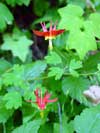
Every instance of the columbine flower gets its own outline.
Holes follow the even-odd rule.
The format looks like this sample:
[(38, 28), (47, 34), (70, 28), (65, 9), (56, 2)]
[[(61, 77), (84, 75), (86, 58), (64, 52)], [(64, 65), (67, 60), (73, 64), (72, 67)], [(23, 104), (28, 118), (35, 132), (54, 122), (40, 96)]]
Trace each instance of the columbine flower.
[(52, 102), (56, 102), (57, 100), (57, 98), (51, 100), (49, 99), (51, 96), (51, 94), (47, 92), (46, 91), (43, 98), (42, 95), (42, 91), (40, 89), (36, 89), (34, 92), (34, 93), (36, 97), (36, 101), (34, 102), (30, 100), (27, 100), (27, 102), (29, 102), (37, 104), (37, 106), (38, 106), (40, 110), (44, 110), (45, 109), (47, 104)]
[(64, 29), (56, 30), (56, 25), (55, 23), (53, 27), (51, 22), (50, 27), (48, 31), (45, 25), (45, 23), (41, 23), (42, 29), (44, 31), (33, 30), (33, 33), (37, 35), (38, 36), (45, 37), (45, 40), (47, 40), (48, 38), (49, 42), (49, 46), (51, 50), (52, 48), (52, 39), (53, 39), (58, 35), (64, 32), (65, 30)]

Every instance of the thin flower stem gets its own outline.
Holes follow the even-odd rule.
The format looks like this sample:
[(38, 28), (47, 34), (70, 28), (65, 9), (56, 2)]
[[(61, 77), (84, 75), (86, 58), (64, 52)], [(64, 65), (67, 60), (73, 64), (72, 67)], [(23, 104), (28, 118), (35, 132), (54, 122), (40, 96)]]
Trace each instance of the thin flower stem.
[(6, 133), (6, 126), (4, 122), (3, 125), (3, 133)]
[(64, 132), (63, 131), (62, 120), (61, 107), (60, 103), (58, 101), (58, 113), (59, 117), (60, 129), (60, 133)]
[[(45, 76), (43, 77), (37, 77), (33, 79), (28, 79), (30, 80), (25, 79), (28, 81), (39, 80), (48, 79), (52, 77), (55, 77), (53, 76), (49, 76), (51, 77)], [(87, 76), (94, 75), (99, 71), (97, 71), (93, 73), (82, 73), (78, 75), (80, 76)], [(72, 74), (70, 73), (65, 73), (62, 75), (66, 76), (70, 76)]]
[(53, 39), (49, 39), (49, 49), (52, 50), (53, 49), (52, 40)]

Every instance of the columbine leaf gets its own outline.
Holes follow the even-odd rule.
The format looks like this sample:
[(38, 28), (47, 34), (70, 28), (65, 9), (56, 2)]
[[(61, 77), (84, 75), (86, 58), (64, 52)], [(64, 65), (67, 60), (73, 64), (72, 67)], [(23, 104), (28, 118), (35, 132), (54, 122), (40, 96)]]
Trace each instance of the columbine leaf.
[(5, 123), (12, 114), (14, 112), (11, 110), (7, 110), (5, 106), (3, 100), (2, 102), (2, 97), (0, 97), (0, 123)]
[(4, 42), (3, 45), (1, 47), (2, 50), (11, 50), (11, 51), (13, 55), (13, 56), (17, 56), (18, 57), (24, 62), (26, 59), (27, 55), (29, 51), (29, 47), (32, 43), (32, 41), (27, 38), (27, 37), (23, 35), (24, 36), (20, 36), (13, 34), (12, 36), (8, 34), (6, 36), (5, 34), (3, 38)]
[(69, 93), (69, 95), (73, 98), (77, 100), (81, 103), (85, 103), (83, 104), (88, 105), (88, 102), (84, 96), (83, 93), (84, 90), (88, 90), (86, 89), (89, 88), (89, 81), (86, 79), (80, 77), (80, 78), (73, 77), (69, 76), (69, 77), (64, 78), (62, 82), (62, 89), (66, 96), (68, 91)]
[(9, 109), (15, 108), (16, 109), (20, 107), (21, 105), (22, 107), (22, 100), (21, 95), (17, 92), (11, 92), (7, 93), (4, 97), (4, 101), (6, 101), (6, 108)]
[(68, 40), (66, 40), (66, 49), (75, 49), (78, 54), (81, 60), (82, 59), (83, 59), (87, 52), (91, 50), (95, 50), (97, 49), (97, 45), (96, 44), (94, 32), (93, 23), (92, 21), (87, 21), (89, 20), (84, 21), (82, 17), (83, 13), (83, 9), (82, 11), (81, 7), (73, 5), (69, 5), (65, 7), (58, 10), (59, 13), (61, 17), (61, 21), (59, 25), (60, 28), (63, 28), (70, 31), (69, 33)]
[(91, 19), (89, 20), (91, 20), (93, 25), (92, 26), (94, 31), (94, 35), (98, 38), (100, 38), (100, 14), (98, 13), (92, 13), (89, 18)]
[(14, 19), (12, 14), (9, 10), (5, 4), (1, 3), (0, 4), (0, 30), (4, 30), (6, 27), (8, 23), (9, 25), (12, 24), (13, 20)]
[(49, 77), (54, 76), (55, 76), (55, 80), (57, 80), (61, 78), (64, 72), (64, 70), (58, 67), (52, 67), (49, 69), (50, 71), (48, 74)]
[(85, 109), (80, 115), (81, 116), (76, 116), (74, 121), (75, 131), (78, 133), (99, 133), (100, 131), (100, 106), (98, 105), (97, 107), (93, 107), (89, 109)]
[(79, 29), (74, 29), (70, 31), (69, 37), (67, 42), (66, 42), (70, 50), (71, 49), (75, 49), (77, 52), (81, 60), (82, 59), (83, 59), (87, 52), (91, 50), (96, 50), (97, 48), (96, 42), (94, 36), (93, 32), (91, 28), (86, 28), (90, 26), (88, 25), (91, 25), (91, 22), (88, 21), (84, 23), (84, 31), (82, 31)]
[(32, 132), (37, 133), (38, 133), (38, 130), (41, 124), (41, 120), (34, 120), (32, 121), (31, 121), (26, 124), (26, 123), (19, 127), (12, 131), (14, 132), (11, 133), (34, 133)]
[(82, 66), (82, 62), (80, 61), (78, 61), (74, 59), (73, 58), (70, 62), (69, 66), (69, 70), (70, 74), (76, 77), (80, 76), (79, 75), (77, 71), (75, 70), (81, 68)]
[(48, 64), (53, 64), (54, 65), (62, 63), (62, 61), (59, 55), (55, 52), (51, 52), (50, 55), (46, 56), (45, 59)]
[(81, 7), (76, 5), (70, 5), (72, 4), (69, 5), (58, 10), (59, 13), (61, 17), (61, 20), (59, 24), (59, 28), (63, 28), (67, 30), (76, 29), (78, 28), (78, 30), (81, 26), (82, 28), (83, 21), (81, 17), (83, 15), (83, 11)]
[(74, 60), (76, 59), (72, 59), (70, 62), (69, 67), (69, 69), (73, 69), (74, 70), (78, 69), (82, 67), (82, 62), (80, 61)]
[(47, 66), (47, 64), (43, 61), (37, 61), (37, 62), (30, 64), (26, 65), (25, 69), (26, 71), (25, 72), (25, 76), (24, 77), (28, 80), (34, 79), (33, 80), (41, 75), (45, 70)]
[(0, 74), (1, 74), (11, 68), (12, 64), (11, 66), (10, 62), (8, 62), (8, 61), (4, 59), (0, 59)]
[(18, 86), (22, 87), (23, 88), (25, 83), (23, 82), (25, 82), (24, 79), (24, 66), (22, 65), (16, 65), (18, 64), (14, 65), (12, 68), (12, 71), (8, 72), (7, 72), (2, 75), (3, 83), (4, 84), (7, 86), (11, 85)]

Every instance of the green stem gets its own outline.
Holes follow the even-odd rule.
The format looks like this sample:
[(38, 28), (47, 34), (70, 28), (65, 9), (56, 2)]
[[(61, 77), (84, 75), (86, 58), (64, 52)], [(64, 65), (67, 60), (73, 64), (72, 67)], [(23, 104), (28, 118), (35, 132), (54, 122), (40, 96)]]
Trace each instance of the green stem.
[[(55, 76), (47, 77), (49, 76), (45, 76), (43, 77), (35, 77), (37, 78), (26, 80), (29, 81), (38, 80), (47, 79)], [(78, 75), (82, 76), (87, 76), (94, 75), (99, 71), (97, 71), (93, 73), (82, 73)], [(62, 75), (66, 76), (70, 76), (72, 74), (68, 73), (65, 73)]]
[(60, 133), (64, 132), (63, 131), (62, 120), (62, 119), (61, 106), (59, 102), (58, 103), (58, 113), (59, 117), (60, 129)]
[(3, 125), (3, 133), (6, 133), (6, 126), (4, 122)]
[(50, 52), (53, 48), (52, 41), (52, 39), (49, 39), (49, 46)]

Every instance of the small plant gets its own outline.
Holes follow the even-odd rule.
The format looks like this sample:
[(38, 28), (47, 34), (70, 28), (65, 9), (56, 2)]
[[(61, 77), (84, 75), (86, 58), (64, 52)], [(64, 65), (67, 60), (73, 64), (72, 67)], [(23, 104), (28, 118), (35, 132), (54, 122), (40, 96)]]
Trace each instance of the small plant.
[[(62, 0), (55, 1), (39, 0), (13, 0), (15, 1), (7, 0), (1, 0), (0, 5), (0, 56), (1, 54), (0, 63), (0, 132), (9, 133), (42, 133), (46, 132), (55, 133), (100, 133), (100, 61), (100, 12), (99, 14), (100, 6), (100, 2), (95, 0), (93, 1), (87, 1), (67, 0), (67, 2)], [(43, 32), (41, 30), (40, 23), (42, 27)]]

